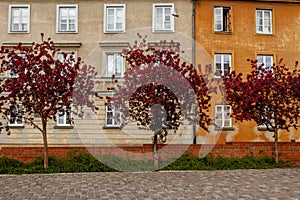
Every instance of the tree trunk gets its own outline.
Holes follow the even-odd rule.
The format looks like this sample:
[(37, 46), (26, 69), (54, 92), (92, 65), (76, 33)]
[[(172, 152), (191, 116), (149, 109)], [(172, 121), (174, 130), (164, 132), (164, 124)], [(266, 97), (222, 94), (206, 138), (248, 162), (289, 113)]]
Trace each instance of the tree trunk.
[(49, 165), (48, 160), (49, 155), (48, 154), (48, 149), (47, 134), (47, 122), (44, 120), (42, 120), (43, 130), (42, 135), (43, 133), (43, 145), (44, 161), (44, 169), (47, 169)]
[(154, 132), (153, 145), (153, 163), (154, 171), (158, 170), (158, 166), (159, 168), (158, 163), (159, 165), (158, 161), (157, 148), (157, 131)]
[(274, 130), (275, 145), (275, 157), (276, 163), (279, 163), (279, 159), (278, 146), (278, 129), (276, 126)]

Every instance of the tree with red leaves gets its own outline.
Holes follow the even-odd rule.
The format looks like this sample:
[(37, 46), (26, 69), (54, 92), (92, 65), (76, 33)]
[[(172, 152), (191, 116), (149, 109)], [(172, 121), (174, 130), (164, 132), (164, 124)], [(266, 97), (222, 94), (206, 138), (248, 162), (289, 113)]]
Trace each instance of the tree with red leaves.
[(158, 165), (156, 154), (157, 144), (166, 142), (167, 138), (168, 130), (172, 129), (176, 131), (185, 120), (192, 124), (198, 123), (201, 128), (207, 130), (211, 120), (208, 111), (210, 104), (212, 90), (216, 91), (216, 87), (212, 86), (210, 78), (212, 74), (211, 66), (206, 66), (205, 72), (197, 70), (193, 65), (181, 61), (179, 45), (173, 41), (161, 41), (155, 44), (147, 43), (146, 38), (138, 34), (138, 36), (141, 42), (136, 42), (131, 46), (123, 50), (122, 55), (125, 59), (129, 67), (124, 75), (124, 80), (115, 87), (107, 88), (114, 91), (113, 98), (108, 97), (106, 103), (119, 107), (122, 114), (121, 121), (121, 128), (129, 123), (130, 119), (136, 121), (137, 125), (150, 130), (154, 132), (153, 138), (154, 168), (157, 169)]
[[(93, 67), (84, 65), (80, 68), (81, 59), (74, 60), (74, 52), (70, 57), (62, 51), (63, 61), (57, 58), (60, 50), (55, 48), (55, 45), (51, 38), (44, 40), (44, 35), (42, 32), (42, 43), (37, 43), (33, 42), (31, 46), (25, 46), (21, 43), (11, 48), (6, 48), (2, 46), (0, 50), (0, 61), (1, 59), (0, 73), (8, 75), (0, 80), (0, 112), (3, 119), (0, 123), (0, 127), (1, 131), (5, 131), (10, 135), (9, 123), (19, 123), (17, 121), (31, 125), (42, 133), (44, 150), (44, 168), (48, 168), (48, 153), (47, 130), (47, 124), (49, 120), (55, 120), (59, 116), (68, 115), (72, 112), (81, 116), (83, 115), (83, 107), (86, 106), (95, 109), (93, 101), (88, 98), (93, 94), (93, 89), (94, 83), (91, 78), (96, 74)], [(34, 115), (39, 116), (42, 123), (35, 121)], [(71, 124), (73, 120), (69, 119)]]
[(276, 162), (279, 162), (278, 147), (278, 133), (279, 129), (288, 129), (292, 127), (296, 128), (300, 114), (300, 87), (299, 83), (300, 77), (300, 72), (297, 68), (298, 63), (296, 61), (295, 69), (293, 70), (284, 65), (281, 60), (278, 65), (274, 65), (270, 67), (265, 67), (264, 64), (258, 66), (256, 61), (251, 61), (252, 71), (248, 74), (243, 76), (243, 74), (233, 71), (223, 76), (223, 80), (226, 94), (224, 94), (226, 103), (232, 105), (232, 114), (237, 121), (253, 120), (260, 126), (264, 126), (269, 131), (274, 132), (275, 148), (275, 154)]

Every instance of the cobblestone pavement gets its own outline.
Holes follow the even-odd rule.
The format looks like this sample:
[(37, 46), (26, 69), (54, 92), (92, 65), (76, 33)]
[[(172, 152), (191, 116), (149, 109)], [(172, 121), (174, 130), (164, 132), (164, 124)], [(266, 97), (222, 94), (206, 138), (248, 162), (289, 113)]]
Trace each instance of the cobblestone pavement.
[(53, 199), (57, 200), (74, 199), (156, 199), (256, 199), (300, 199), (300, 169), (273, 169), (271, 170), (244, 170), (222, 171), (181, 171), (159, 172), (146, 172), (128, 173), (129, 172), (104, 173), (43, 174), (21, 175), (0, 175), (0, 199), (31, 199)]

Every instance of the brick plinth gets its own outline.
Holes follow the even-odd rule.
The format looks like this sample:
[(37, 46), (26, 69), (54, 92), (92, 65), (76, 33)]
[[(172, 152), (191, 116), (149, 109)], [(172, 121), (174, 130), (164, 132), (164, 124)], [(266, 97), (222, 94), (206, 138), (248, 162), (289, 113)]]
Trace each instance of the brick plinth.
[[(170, 158), (183, 152), (195, 156), (199, 156), (204, 153), (206, 155), (207, 151), (213, 157), (219, 156), (228, 157), (242, 157), (253, 153), (256, 157), (265, 155), (270, 156), (274, 155), (274, 142), (233, 142), (233, 143), (210, 145), (193, 144), (191, 145), (174, 144), (164, 145), (158, 145), (159, 150), (160, 149), (167, 147), (167, 153), (163, 155)], [(75, 149), (78, 149), (88, 153), (90, 152), (94, 154), (112, 154), (121, 149), (124, 153), (120, 157), (126, 157), (126, 152), (134, 153), (138, 153), (142, 156), (136, 158), (142, 158), (143, 154), (150, 153), (152, 150), (152, 144), (146, 144), (141, 146), (121, 146), (117, 147), (115, 146), (83, 147), (49, 147), (49, 155), (59, 158), (66, 157), (67, 153)], [(0, 157), (7, 156), (5, 157), (14, 158), (26, 162), (30, 161), (43, 155), (43, 147), (21, 147), (7, 146), (0, 148)], [(300, 143), (296, 142), (283, 142), (278, 144), (280, 159), (294, 163), (300, 164)]]

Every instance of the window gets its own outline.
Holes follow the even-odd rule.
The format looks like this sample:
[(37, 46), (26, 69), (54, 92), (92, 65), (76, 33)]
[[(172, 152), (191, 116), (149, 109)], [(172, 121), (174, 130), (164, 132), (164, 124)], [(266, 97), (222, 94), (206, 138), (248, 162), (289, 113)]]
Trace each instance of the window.
[(105, 32), (124, 32), (125, 30), (125, 4), (106, 4), (105, 7), (104, 15), (105, 23), (104, 22), (105, 27), (104, 28)]
[(14, 33), (29, 33), (30, 17), (30, 6), (28, 5), (10, 5), (9, 8), (9, 32)]
[(174, 18), (172, 15), (172, 14), (174, 11), (174, 4), (154, 4), (153, 7), (153, 32), (160, 31), (174, 31)]
[[(8, 72), (8, 76), (11, 78), (18, 78), (18, 72), (16, 71), (18, 71), (17, 67), (19, 66), (14, 65), (11, 61), (10, 66), (10, 70)], [(25, 60), (26, 57), (25, 54), (16, 54), (19, 56), (15, 59), (21, 60)]]
[(273, 61), (273, 55), (257, 55), (257, 66), (262, 66), (263, 64), (263, 68), (268, 69), (266, 70), (271, 70), (272, 67), (274, 62)]
[(256, 33), (263, 34), (272, 34), (272, 10), (265, 10), (257, 9), (256, 12)]
[(230, 128), (232, 127), (231, 110), (231, 106), (229, 105), (216, 105), (215, 108), (215, 122), (217, 126), (217, 127), (222, 128)]
[(259, 112), (261, 120), (263, 123), (258, 125), (258, 130), (265, 130), (272, 131), (275, 124), (274, 119), (274, 112), (270, 109), (268, 108), (270, 107), (266, 107), (264, 108), (263, 108), (259, 110), (261, 112)]
[(124, 66), (123, 57), (118, 53), (110, 53), (106, 54), (106, 59), (107, 63), (106, 68), (106, 76), (108, 77), (112, 77), (110, 76), (115, 75), (117, 77), (122, 77), (123, 75)]
[(22, 113), (23, 106), (20, 104), (18, 105), (11, 105), (10, 108), (10, 113), (8, 117), (8, 125), (11, 126), (23, 126)]
[(67, 33), (69, 32), (74, 33), (78, 31), (78, 5), (57, 5), (57, 32), (60, 33)]
[[(71, 63), (73, 67), (76, 61), (76, 54), (72, 53), (66, 53), (66, 57), (65, 58), (63, 53), (59, 53), (57, 54), (57, 58), (60, 62), (64, 63), (67, 59), (67, 61), (71, 62)], [(72, 60), (68, 60), (71, 58), (72, 55)]]
[(120, 126), (121, 119), (120, 108), (112, 107), (111, 105), (107, 105), (109, 106), (106, 106), (106, 126)]
[(221, 7), (217, 6), (219, 7), (214, 7), (214, 31), (217, 32), (230, 32), (232, 31), (231, 24), (231, 8), (229, 7)]
[(226, 74), (231, 66), (231, 54), (215, 54), (214, 57), (214, 69), (215, 77), (220, 79), (221, 75)]
[(57, 126), (70, 126), (71, 124), (71, 110), (69, 109), (65, 109), (64, 112), (59, 112), (57, 115)]

